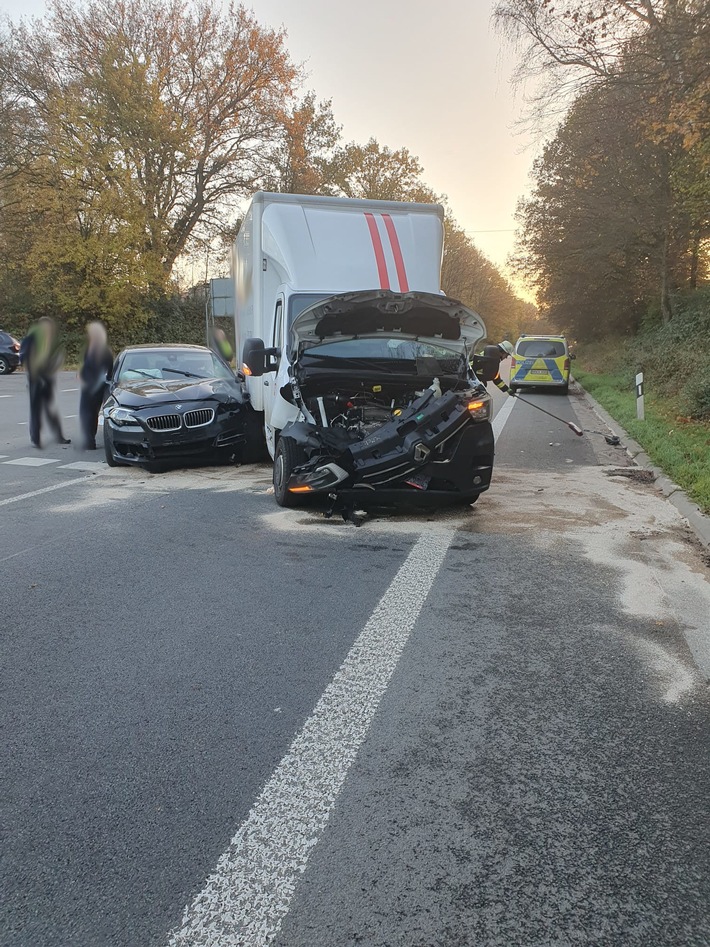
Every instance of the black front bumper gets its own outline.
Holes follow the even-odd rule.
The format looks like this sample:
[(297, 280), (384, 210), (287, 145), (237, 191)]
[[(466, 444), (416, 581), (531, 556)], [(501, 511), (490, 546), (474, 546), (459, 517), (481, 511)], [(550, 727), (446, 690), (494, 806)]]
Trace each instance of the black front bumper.
[[(140, 431), (115, 424), (107, 417), (104, 421), (104, 437), (109, 432), (115, 461), (121, 463), (138, 465), (153, 462), (167, 462), (182, 459), (197, 459), (242, 446), (246, 441), (244, 411), (241, 407), (239, 411), (215, 415), (213, 421), (203, 427), (189, 428), (181, 426), (179, 430), (162, 432), (150, 430), (143, 422)], [(201, 406), (190, 405), (190, 410)]]
[[(458, 395), (451, 393), (435, 400), (421, 410), (385, 424), (364, 440), (350, 444), (347, 450), (332, 459), (338, 471), (331, 476), (327, 471), (322, 457), (316, 457), (295, 468), (288, 482), (288, 489), (299, 492), (308, 487), (313, 494), (326, 494), (355, 502), (361, 507), (406, 503), (424, 506), (471, 500), (490, 486), (494, 456), (494, 439), (491, 424), (487, 421), (477, 421), (470, 416), (466, 403)], [(284, 429), (283, 436), (295, 436), (296, 443), (305, 448), (319, 433), (313, 426), (300, 423)]]

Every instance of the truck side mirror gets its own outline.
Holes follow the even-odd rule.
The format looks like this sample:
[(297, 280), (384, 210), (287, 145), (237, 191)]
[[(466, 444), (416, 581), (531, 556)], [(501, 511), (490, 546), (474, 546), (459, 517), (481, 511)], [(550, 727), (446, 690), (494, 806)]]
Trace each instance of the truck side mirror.
[(266, 352), (263, 340), (256, 338), (248, 338), (244, 343), (242, 361), (252, 376), (259, 377), (263, 375), (266, 369)]
[(498, 356), (477, 355), (473, 357), (472, 367), (477, 377), (483, 382), (493, 381), (499, 372), (500, 360)]

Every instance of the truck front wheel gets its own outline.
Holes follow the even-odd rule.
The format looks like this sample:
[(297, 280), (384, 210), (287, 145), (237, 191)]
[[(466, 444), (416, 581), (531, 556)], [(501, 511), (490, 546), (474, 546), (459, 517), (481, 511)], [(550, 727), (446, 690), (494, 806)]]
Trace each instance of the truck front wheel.
[(278, 441), (274, 459), (273, 477), (274, 493), (276, 501), (280, 507), (293, 507), (298, 505), (298, 496), (289, 492), (287, 485), (294, 468), (299, 465), (299, 451), (293, 440), (286, 436), (281, 436)]

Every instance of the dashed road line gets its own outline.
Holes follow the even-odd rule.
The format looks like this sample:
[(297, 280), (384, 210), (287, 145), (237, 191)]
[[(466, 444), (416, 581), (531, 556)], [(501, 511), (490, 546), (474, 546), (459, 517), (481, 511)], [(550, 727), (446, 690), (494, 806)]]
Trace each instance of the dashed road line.
[(181, 927), (170, 935), (169, 947), (263, 947), (274, 939), (289, 909), (298, 880), (304, 871), (310, 854), (325, 827), (331, 810), (372, 721), (431, 588), (442, 566), (455, 530), (432, 529), (418, 539), (331, 682), (224, 853), (202, 891), (185, 910)]
[(96, 471), (108, 468), (107, 467), (107, 463), (100, 461), (78, 461), (67, 464), (63, 464), (59, 467), (57, 469), (84, 471)]
[(10, 498), (0, 500), (0, 507), (45, 494), (76, 484), (89, 481), (95, 479), (95, 474), (90, 476), (66, 480), (60, 483)]
[(39, 467), (51, 464), (57, 464), (61, 462), (57, 459), (54, 459), (38, 457), (22, 457), (11, 460), (3, 461), (3, 465), (11, 465), (31, 467)]
[(81, 389), (77, 388), (71, 388), (69, 389), (61, 389), (62, 393), (75, 392), (79, 391)]

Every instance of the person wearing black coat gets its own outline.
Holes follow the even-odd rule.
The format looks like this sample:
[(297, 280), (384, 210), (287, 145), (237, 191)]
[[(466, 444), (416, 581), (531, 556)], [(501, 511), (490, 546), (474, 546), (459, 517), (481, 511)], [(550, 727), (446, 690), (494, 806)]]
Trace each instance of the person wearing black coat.
[(88, 342), (80, 372), (81, 390), (79, 410), (83, 447), (88, 450), (95, 450), (99, 412), (104, 399), (107, 379), (113, 365), (113, 354), (107, 344), (106, 330), (101, 322), (92, 322), (87, 325)]
[(63, 361), (63, 351), (58, 341), (56, 325), (50, 317), (42, 317), (29, 330), (26, 336), (22, 339), (20, 349), (20, 360), (27, 372), (29, 387), (30, 413), (29, 428), (30, 440), (35, 447), (40, 448), (41, 426), (43, 414), (50, 429), (60, 444), (70, 444), (70, 439), (64, 437), (59, 413), (55, 400), (56, 374)]

